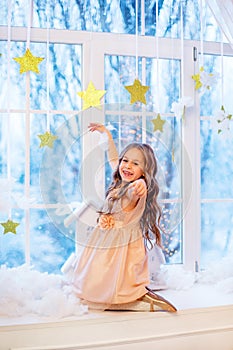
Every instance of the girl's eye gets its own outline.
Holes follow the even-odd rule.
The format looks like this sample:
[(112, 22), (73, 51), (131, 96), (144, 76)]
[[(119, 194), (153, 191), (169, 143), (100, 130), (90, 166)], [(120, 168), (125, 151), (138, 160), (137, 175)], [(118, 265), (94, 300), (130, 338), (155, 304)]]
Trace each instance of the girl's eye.
[(138, 166), (139, 164), (138, 163), (134, 163), (134, 165)]
[(125, 159), (121, 160), (124, 162), (127, 162), (127, 160)]

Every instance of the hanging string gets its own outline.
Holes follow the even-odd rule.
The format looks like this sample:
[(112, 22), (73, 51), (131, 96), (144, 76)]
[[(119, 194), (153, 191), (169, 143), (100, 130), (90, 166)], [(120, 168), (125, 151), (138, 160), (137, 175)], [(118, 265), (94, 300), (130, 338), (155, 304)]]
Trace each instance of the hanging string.
[(183, 1), (181, 1), (180, 11), (180, 15), (181, 37), (181, 98), (185, 97), (184, 96), (184, 29), (183, 12)]
[(223, 60), (224, 56), (223, 47), (223, 34), (221, 30), (221, 43), (220, 41), (221, 49), (220, 47), (221, 51), (221, 63), (220, 68), (221, 84), (221, 106), (225, 105), (224, 104), (224, 64)]
[(203, 51), (204, 53), (203, 36), (203, 32), (204, 34), (203, 27), (203, 0), (200, 0), (200, 53), (201, 51), (200, 60), (200, 67), (203, 67), (204, 62)]
[(29, 48), (30, 46), (31, 31), (32, 23), (32, 10), (33, 12), (32, 1), (34, 0), (29, 0), (29, 14), (28, 19), (27, 34), (27, 38), (26, 47)]
[[(30, 197), (30, 73), (28, 70), (26, 73), (26, 108), (25, 119), (26, 117), (25, 124), (25, 142), (26, 146), (25, 155), (25, 197), (28, 201)], [(25, 214), (25, 261), (27, 265), (30, 265), (30, 211), (26, 209)], [(28, 16), (27, 31), (27, 35), (26, 48), (28, 49), (30, 48), (31, 30), (32, 24), (33, 4), (32, 0), (28, 0)]]
[(159, 9), (158, 4), (159, 6), (158, 0), (156, 2), (156, 62), (157, 80), (157, 100), (158, 112), (160, 112), (160, 95), (159, 72)]
[(136, 63), (136, 77), (138, 80), (138, 0), (136, 0), (135, 7), (136, 7), (135, 10), (135, 18), (136, 16), (135, 21), (135, 49), (136, 53), (135, 57)]
[(12, 7), (12, 1), (10, 0), (8, 2), (8, 9), (7, 30), (7, 34), (8, 32), (7, 39), (7, 132), (7, 177), (9, 189), (10, 199), (9, 197), (10, 204), (9, 206), (8, 217), (11, 218), (11, 190), (12, 192), (11, 183), (11, 137), (10, 139), (11, 131), (11, 122), (10, 101), (10, 73), (11, 71), (10, 64), (11, 36), (11, 29)]
[[(146, 143), (147, 132), (146, 134), (147, 124), (146, 111), (146, 107), (144, 104), (142, 107), (142, 142)], [(145, 35), (145, 0), (141, 0), (141, 32), (140, 30), (141, 35)], [(146, 84), (146, 60), (143, 56), (142, 61), (142, 80), (143, 84)]]
[[(175, 114), (172, 120), (172, 131), (173, 129), (172, 138), (172, 162), (176, 161), (175, 160), (175, 154), (174, 150), (175, 140), (175, 121), (176, 117)], [(172, 84), (174, 80), (174, 39), (172, 35), (172, 31), (171, 32), (171, 39), (172, 47), (171, 70), (171, 74)], [(172, 29), (172, 21), (174, 9), (174, 4), (172, 8), (171, 6), (170, 21), (170, 25), (171, 31)]]
[[(26, 73), (26, 111), (25, 116), (26, 120), (25, 127), (25, 141), (26, 147), (25, 158), (25, 194), (26, 198), (29, 198), (30, 194), (30, 73), (28, 70)], [(26, 48), (30, 48), (31, 29), (32, 25), (32, 17), (33, 5), (32, 0), (28, 0), (28, 16), (27, 31)]]
[(49, 68), (50, 58), (49, 51), (50, 33), (50, 1), (48, 0), (47, 5), (47, 10), (46, 8), (47, 15), (47, 19), (46, 38), (46, 55), (47, 59), (46, 64), (46, 104), (46, 115), (47, 127), (47, 131), (50, 132), (50, 101), (49, 97), (50, 93), (49, 80)]

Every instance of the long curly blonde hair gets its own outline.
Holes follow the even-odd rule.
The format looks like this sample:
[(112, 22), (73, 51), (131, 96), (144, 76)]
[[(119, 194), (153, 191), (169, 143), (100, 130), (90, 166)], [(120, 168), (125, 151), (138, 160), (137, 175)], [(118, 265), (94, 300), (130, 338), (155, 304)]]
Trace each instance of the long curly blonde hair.
[[(123, 150), (120, 155), (118, 165), (116, 169), (113, 174), (113, 179), (111, 184), (106, 192), (106, 197), (109, 197), (108, 206), (109, 206), (108, 211), (110, 213), (113, 206), (113, 202), (119, 199), (126, 193), (129, 182), (122, 186), (122, 180), (120, 175), (119, 168), (121, 162), (126, 152), (131, 149), (135, 148), (141, 151), (144, 157), (144, 166), (143, 171), (144, 173), (142, 177), (145, 180), (147, 188), (147, 197), (146, 202), (145, 209), (141, 218), (141, 224), (144, 236), (151, 242), (150, 238), (151, 238), (150, 232), (154, 235), (157, 245), (161, 246), (161, 235), (160, 228), (161, 210), (158, 204), (157, 199), (159, 192), (159, 188), (158, 183), (156, 178), (157, 172), (157, 162), (155, 157), (154, 152), (150, 145), (143, 143), (132, 143), (127, 146)], [(117, 191), (117, 195), (111, 196), (111, 192), (115, 189), (120, 189)]]

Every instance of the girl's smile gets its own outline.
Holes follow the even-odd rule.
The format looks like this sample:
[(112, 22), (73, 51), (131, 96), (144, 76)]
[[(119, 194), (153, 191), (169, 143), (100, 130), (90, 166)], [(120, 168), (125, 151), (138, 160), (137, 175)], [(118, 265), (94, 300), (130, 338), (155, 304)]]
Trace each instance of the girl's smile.
[(124, 155), (119, 166), (119, 170), (122, 181), (128, 181), (126, 182), (134, 181), (138, 179), (143, 175), (144, 161), (144, 157), (142, 153), (139, 149), (135, 148), (131, 148), (133, 149), (128, 150)]

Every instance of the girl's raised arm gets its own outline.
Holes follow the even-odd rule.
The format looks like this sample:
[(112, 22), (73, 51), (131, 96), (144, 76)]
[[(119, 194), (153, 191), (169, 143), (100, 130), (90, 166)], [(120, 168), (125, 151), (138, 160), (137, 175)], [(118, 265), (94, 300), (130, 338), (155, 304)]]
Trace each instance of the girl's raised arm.
[(107, 149), (108, 160), (113, 170), (115, 170), (118, 164), (118, 160), (119, 158), (117, 149), (113, 140), (112, 134), (110, 132), (104, 125), (97, 123), (90, 123), (88, 127), (91, 132), (96, 131), (100, 132), (101, 133), (106, 133), (106, 134), (108, 137), (108, 151)]

